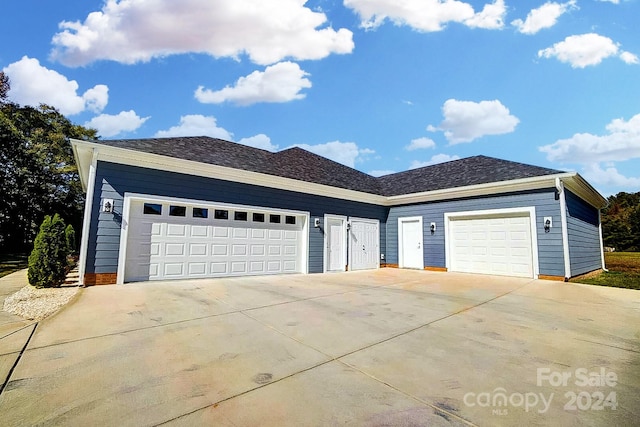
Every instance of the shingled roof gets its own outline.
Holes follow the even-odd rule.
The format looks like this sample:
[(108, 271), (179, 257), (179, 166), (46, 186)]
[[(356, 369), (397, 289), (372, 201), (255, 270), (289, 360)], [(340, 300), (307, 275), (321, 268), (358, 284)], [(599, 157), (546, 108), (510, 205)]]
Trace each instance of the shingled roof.
[(287, 149), (276, 153), (223, 140), (207, 137), (174, 137), (166, 138), (107, 140), (96, 141), (97, 144), (238, 169), (294, 179), (373, 194), (388, 196), (414, 193), (547, 175), (562, 173), (562, 171), (540, 167), (483, 156), (476, 156), (397, 173), (377, 178), (297, 147)]
[(480, 155), (446, 162), (393, 174), (383, 176), (379, 178), (384, 195), (391, 196), (475, 185), (562, 173), (562, 171), (520, 163)]

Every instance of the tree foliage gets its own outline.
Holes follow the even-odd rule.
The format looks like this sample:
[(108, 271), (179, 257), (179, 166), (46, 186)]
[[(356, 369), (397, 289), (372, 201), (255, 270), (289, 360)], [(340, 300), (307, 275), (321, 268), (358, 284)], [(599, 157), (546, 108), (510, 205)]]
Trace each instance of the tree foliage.
[(77, 251), (76, 236), (75, 231), (72, 225), (70, 223), (65, 229), (65, 238), (67, 249), (69, 254), (75, 254)]
[(29, 257), (28, 279), (30, 284), (38, 288), (45, 287), (58, 287), (64, 282), (67, 271), (67, 256), (69, 253), (65, 236), (65, 224), (60, 215), (56, 214), (52, 217), (47, 215), (41, 225), (34, 242), (34, 247)]
[(636, 193), (631, 193), (621, 192), (608, 198), (609, 205), (602, 210), (602, 224), (604, 245), (612, 247), (619, 251), (640, 251), (640, 192)]
[(8, 76), (2, 71), (0, 71), (0, 103), (4, 102), (7, 98), (8, 96), (8, 92), (10, 88), (10, 82)]
[(84, 197), (68, 137), (87, 140), (96, 139), (96, 131), (72, 123), (54, 108), (43, 104), (38, 107), (22, 106), (9, 102), (0, 102), (0, 186), (1, 201), (0, 206), (0, 252), (24, 252), (29, 250), (38, 229), (38, 226), (48, 212), (60, 212), (66, 222), (74, 225), (76, 229), (81, 226)]

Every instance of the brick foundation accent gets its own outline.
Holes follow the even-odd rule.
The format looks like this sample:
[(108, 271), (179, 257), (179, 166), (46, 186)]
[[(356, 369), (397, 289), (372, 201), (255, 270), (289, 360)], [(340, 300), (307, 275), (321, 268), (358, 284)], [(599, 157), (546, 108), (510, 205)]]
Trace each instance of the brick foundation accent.
[(563, 276), (544, 275), (540, 275), (538, 276), (539, 280), (544, 280), (559, 281), (563, 281), (561, 282), (567, 281), (565, 277)]
[(397, 264), (390, 264), (384, 263), (386, 264), (380, 264), (380, 268), (399, 268), (399, 265)]
[(437, 267), (427, 266), (423, 268), (425, 269), (423, 270), (431, 271), (442, 272), (446, 272), (448, 271), (446, 267)]
[(116, 283), (117, 277), (117, 273), (86, 273), (84, 276), (84, 282), (85, 286), (100, 285), (111, 285)]

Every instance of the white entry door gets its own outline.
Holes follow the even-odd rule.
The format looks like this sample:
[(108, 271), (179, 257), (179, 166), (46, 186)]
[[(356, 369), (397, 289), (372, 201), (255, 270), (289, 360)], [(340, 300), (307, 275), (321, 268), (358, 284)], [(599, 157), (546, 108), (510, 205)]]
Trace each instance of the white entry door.
[(424, 265), (423, 238), (423, 224), (422, 217), (406, 217), (398, 219), (399, 253), (399, 268), (410, 268), (423, 269)]
[(349, 238), (349, 246), (350, 270), (375, 269), (379, 267), (379, 220), (356, 218), (349, 218), (350, 225)]
[(343, 216), (325, 215), (325, 221), (324, 225), (325, 235), (325, 272), (345, 271), (347, 260), (347, 250), (346, 227), (347, 218)]

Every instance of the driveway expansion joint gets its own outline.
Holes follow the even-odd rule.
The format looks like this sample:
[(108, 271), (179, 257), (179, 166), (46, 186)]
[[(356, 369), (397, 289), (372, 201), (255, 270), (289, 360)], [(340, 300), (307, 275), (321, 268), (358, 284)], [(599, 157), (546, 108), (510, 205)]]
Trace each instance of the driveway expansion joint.
[(29, 336), (21, 350), (18, 355), (13, 365), (9, 371), (5, 380), (0, 388), (0, 396), (3, 394), (6, 388), (10, 381), (12, 375), (14, 371), (21, 359), (25, 351), (35, 332), (38, 325), (37, 321), (33, 326), (33, 328)]

